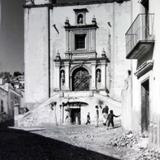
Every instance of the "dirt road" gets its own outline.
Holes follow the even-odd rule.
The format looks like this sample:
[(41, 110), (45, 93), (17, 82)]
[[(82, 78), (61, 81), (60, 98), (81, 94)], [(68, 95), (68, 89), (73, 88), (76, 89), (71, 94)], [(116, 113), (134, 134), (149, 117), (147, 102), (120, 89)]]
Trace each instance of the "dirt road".
[[(25, 131), (10, 129), (1, 128), (0, 131), (0, 160), (115, 160), (117, 159), (106, 155), (95, 152), (88, 149), (78, 147), (71, 144), (66, 143), (67, 139), (63, 138), (62, 140), (60, 137), (67, 137), (63, 135), (68, 134), (72, 136), (75, 135), (75, 130), (77, 134), (78, 129), (74, 130), (75, 129), (65, 129), (66, 131), (57, 128), (53, 130), (54, 129), (50, 129), (38, 131), (33, 131), (37, 133), (30, 133)], [(59, 138), (54, 139), (55, 135), (57, 137), (58, 137), (58, 136), (60, 132), (63, 133)], [(84, 128), (79, 130), (85, 132)], [(54, 136), (52, 136), (51, 135), (52, 133)], [(51, 138), (47, 138), (47, 136), (49, 137)]]

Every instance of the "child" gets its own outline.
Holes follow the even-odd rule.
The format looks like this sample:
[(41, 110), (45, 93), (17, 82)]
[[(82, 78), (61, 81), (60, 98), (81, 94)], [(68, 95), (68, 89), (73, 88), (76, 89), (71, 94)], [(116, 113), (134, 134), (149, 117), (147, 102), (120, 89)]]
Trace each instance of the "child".
[(111, 124), (114, 129), (114, 117), (120, 117), (115, 115), (114, 116), (113, 110), (110, 110), (110, 112), (107, 118), (108, 122), (108, 128), (110, 125)]
[(96, 127), (100, 126), (99, 125), (99, 109), (97, 105), (95, 106), (96, 110)]
[(108, 113), (109, 107), (107, 106), (105, 106), (102, 111), (103, 117), (103, 125), (106, 126), (107, 122)]
[(87, 116), (87, 120), (86, 125), (89, 124), (90, 124), (90, 113), (88, 112)]

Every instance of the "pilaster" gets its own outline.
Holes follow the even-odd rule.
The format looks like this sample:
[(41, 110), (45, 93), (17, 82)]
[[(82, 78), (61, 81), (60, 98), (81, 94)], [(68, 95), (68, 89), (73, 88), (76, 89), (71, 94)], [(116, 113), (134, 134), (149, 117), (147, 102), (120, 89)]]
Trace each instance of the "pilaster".
[(106, 87), (109, 91), (110, 89), (110, 78), (108, 65), (106, 65)]
[(70, 75), (69, 77), (70, 73), (69, 75), (70, 67), (70, 66), (69, 62), (66, 62), (64, 63), (65, 67), (65, 90), (70, 90), (69, 83), (70, 80), (69, 79)]
[(70, 50), (70, 46), (69, 41), (70, 43), (69, 38), (69, 31), (67, 29), (66, 34), (66, 52), (69, 52)]
[(55, 65), (55, 73), (54, 73), (56, 76), (54, 80), (53, 84), (55, 84), (55, 90), (58, 90), (59, 92), (60, 88), (60, 62), (56, 62)]
[(107, 62), (103, 61), (101, 63), (101, 89), (106, 89), (106, 63)]
[(96, 90), (96, 62), (92, 62), (91, 65), (91, 71), (92, 69), (91, 75), (92, 73), (91, 78), (91, 90)]

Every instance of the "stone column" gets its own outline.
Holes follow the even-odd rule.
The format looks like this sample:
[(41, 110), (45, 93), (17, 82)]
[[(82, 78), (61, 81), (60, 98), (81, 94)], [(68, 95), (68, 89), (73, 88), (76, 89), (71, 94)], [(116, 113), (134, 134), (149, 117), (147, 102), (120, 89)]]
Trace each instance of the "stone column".
[(107, 62), (103, 61), (101, 63), (101, 89), (106, 89), (106, 63)]
[(62, 105), (62, 125), (65, 121), (64, 110), (64, 105)]
[(66, 50), (68, 53), (70, 49), (69, 38), (69, 31), (66, 31)]
[(96, 30), (90, 30), (89, 35), (89, 42), (90, 40), (89, 49), (91, 51), (96, 51)]
[(53, 83), (55, 87), (54, 86), (55, 90), (60, 90), (60, 64), (61, 63), (57, 62), (55, 64), (55, 73), (53, 74), (57, 75), (55, 77), (55, 81)]
[(91, 90), (95, 90), (96, 88), (96, 62), (92, 62), (91, 66), (92, 64), (91, 68), (92, 70), (92, 72), (91, 75), (92, 73), (91, 78)]
[(93, 33), (93, 50), (96, 51), (96, 30), (94, 30)]
[(109, 91), (110, 89), (110, 79), (109, 72), (108, 63), (106, 66), (106, 87)]
[(69, 62), (65, 62), (65, 90), (70, 90), (69, 84), (70, 80), (69, 78), (71, 77), (69, 76), (70, 74), (69, 73), (69, 69), (70, 65), (69, 67)]

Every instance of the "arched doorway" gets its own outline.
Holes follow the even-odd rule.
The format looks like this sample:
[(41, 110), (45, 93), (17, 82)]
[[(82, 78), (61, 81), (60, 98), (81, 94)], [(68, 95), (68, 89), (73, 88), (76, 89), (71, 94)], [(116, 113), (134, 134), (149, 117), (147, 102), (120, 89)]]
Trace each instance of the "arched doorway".
[(90, 77), (89, 73), (85, 68), (81, 67), (79, 68), (78, 68), (73, 71), (72, 78), (72, 90), (75, 91), (88, 91), (89, 89), (90, 81)]

